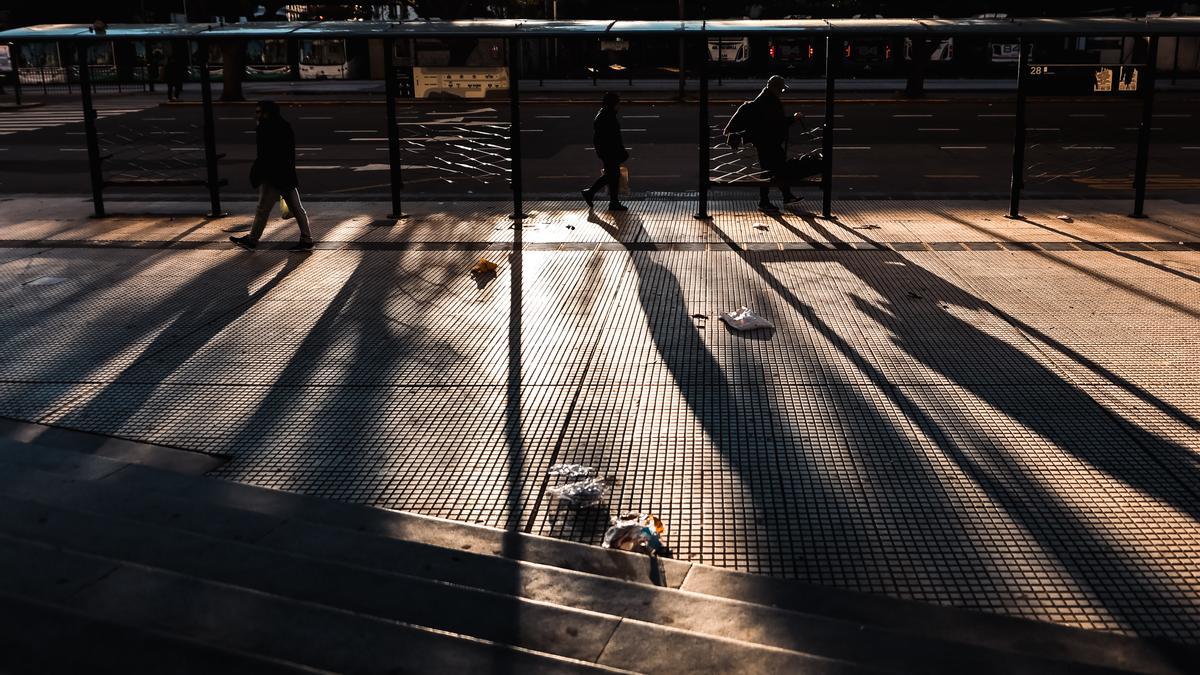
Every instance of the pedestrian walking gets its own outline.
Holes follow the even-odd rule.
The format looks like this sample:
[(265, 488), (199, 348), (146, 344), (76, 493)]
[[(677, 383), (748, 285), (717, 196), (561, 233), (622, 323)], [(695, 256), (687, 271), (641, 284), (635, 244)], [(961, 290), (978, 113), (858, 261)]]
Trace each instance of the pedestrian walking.
[[(792, 193), (788, 183), (786, 150), (789, 129), (792, 123), (801, 119), (800, 112), (790, 116), (785, 112), (780, 96), (786, 89), (785, 79), (775, 74), (769, 78), (765, 86), (755, 99), (742, 104), (730, 119), (723, 133), (730, 137), (731, 144), (747, 141), (753, 144), (757, 152), (760, 168), (769, 174), (771, 182), (780, 190), (785, 203), (798, 202), (801, 198)], [(767, 211), (778, 209), (769, 201), (769, 187), (760, 187), (759, 209)]]
[(264, 100), (259, 102), (256, 109), (256, 136), (257, 154), (250, 173), (251, 185), (258, 189), (258, 201), (253, 225), (248, 235), (241, 237), (231, 236), (230, 240), (237, 245), (252, 251), (257, 245), (273, 207), (281, 198), (300, 229), (300, 241), (289, 250), (296, 251), (307, 251), (313, 249), (313, 241), (306, 212), (300, 200), (296, 163), (294, 133), (290, 124), (282, 118), (278, 105), (273, 101)]
[(163, 55), (161, 50), (156, 48), (152, 50), (146, 61), (147, 72), (146, 76), (148, 85), (148, 90), (152, 93), (156, 91), (156, 83), (159, 79)]
[(186, 77), (188, 65), (185, 59), (180, 56), (178, 49), (172, 48), (168, 56), (165, 68), (165, 80), (167, 85), (168, 97), (169, 102), (179, 100), (182, 94), (184, 81)]
[(627, 207), (619, 202), (621, 165), (629, 159), (629, 153), (623, 143), (617, 111), (619, 96), (614, 92), (607, 92), (602, 99), (602, 107), (595, 117), (594, 122), (593, 146), (597, 155), (603, 164), (603, 173), (591, 187), (583, 189), (581, 193), (590, 210), (593, 208), (595, 194), (607, 184), (609, 200), (608, 211), (628, 211)]

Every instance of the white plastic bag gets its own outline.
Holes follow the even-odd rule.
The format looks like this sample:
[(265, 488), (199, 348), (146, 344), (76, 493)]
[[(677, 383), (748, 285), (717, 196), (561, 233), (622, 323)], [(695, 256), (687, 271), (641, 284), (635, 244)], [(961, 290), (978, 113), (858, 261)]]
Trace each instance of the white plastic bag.
[(596, 470), (591, 467), (579, 464), (554, 464), (548, 471), (548, 475), (562, 477), (573, 481), (585, 478), (589, 478), (596, 475)]
[(731, 328), (741, 331), (747, 331), (762, 328), (769, 328), (774, 329), (775, 325), (767, 319), (757, 314), (748, 308), (744, 306), (733, 312), (727, 312), (720, 314), (720, 318), (728, 324)]
[(579, 508), (584, 508), (596, 505), (602, 501), (607, 490), (605, 483), (595, 478), (587, 478), (587, 479), (547, 488), (547, 492), (570, 505)]

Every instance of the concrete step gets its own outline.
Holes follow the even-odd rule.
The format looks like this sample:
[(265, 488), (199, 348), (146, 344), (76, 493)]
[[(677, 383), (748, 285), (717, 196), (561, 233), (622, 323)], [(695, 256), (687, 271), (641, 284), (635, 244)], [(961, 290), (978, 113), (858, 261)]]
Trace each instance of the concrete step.
[(125, 463), (149, 466), (173, 472), (200, 475), (209, 472), (225, 463), (227, 458), (101, 435), (64, 428), (27, 422), (0, 416), (0, 439), (70, 451), (85, 455), (105, 458)]
[(0, 593), (0, 672), (12, 674), (73, 675), (88, 673), (92, 675), (127, 675), (131, 673), (148, 673), (180, 675), (325, 675), (331, 672), (201, 643), (184, 637), (155, 631), (131, 628), (58, 606)]
[(372, 535), (300, 521), (287, 521), (252, 512), (188, 501), (150, 491), (130, 491), (28, 469), (17, 475), (0, 479), (0, 495), (175, 528), (237, 542), (251, 542), (278, 551), (394, 574), (424, 578), (678, 629), (883, 668), (954, 673), (969, 669), (985, 673), (1094, 672), (1091, 667), (928, 638), (915, 641), (909, 634), (872, 625), (795, 612), (715, 596), (660, 588), (539, 564)]
[[(673, 625), (688, 632), (835, 658), (853, 657), (860, 664), (920, 666), (927, 671), (961, 670), (965, 663), (985, 672), (1089, 672), (1092, 666), (1151, 673), (1180, 673), (1200, 655), (1195, 648), (939, 607), (748, 575), (679, 561), (664, 560), (415, 515), (339, 503), (228, 482), (196, 478), (96, 457), (80, 459), (72, 454), (32, 453), (27, 446), (0, 445), (0, 492), (21, 499), (33, 499), (237, 541), (259, 542), (303, 556), (317, 549), (338, 563), (432, 579), (552, 604), (561, 604), (635, 621)], [(684, 596), (655, 592), (655, 584), (684, 589)], [(630, 589), (613, 581), (628, 581), (643, 587)], [(923, 640), (922, 649), (912, 649), (912, 640)], [(861, 635), (850, 637), (849, 624)]]
[[(0, 497), (0, 534), (114, 561), (124, 561), (196, 579), (216, 582), (292, 600), (455, 633), (569, 658), (650, 672), (676, 672), (684, 664), (690, 672), (704, 670), (711, 659), (693, 663), (690, 653), (662, 662), (663, 671), (649, 668), (662, 644), (689, 643), (698, 652), (736, 654), (740, 673), (782, 668), (790, 672), (851, 673), (873, 672), (837, 660), (649, 623), (577, 608), (522, 598), (517, 578), (492, 580), (501, 590), (491, 591), (384, 571), (330, 562), (319, 549), (306, 555), (281, 552), (268, 543), (255, 546), (83, 511)], [(637, 630), (617, 630), (626, 623)], [(634, 585), (598, 578), (611, 584)], [(833, 639), (837, 631), (824, 631)], [(853, 626), (839, 632), (852, 633)]]
[(677, 560), (661, 559), (527, 534), (516, 536), (500, 530), (458, 522), (331, 501), (225, 481), (197, 481), (148, 468), (133, 466), (102, 481), (263, 514), (444, 548), (508, 558), (649, 585), (660, 586), (899, 631), (912, 636), (966, 644), (1044, 659), (1164, 675), (1188, 673), (1188, 667), (1179, 665), (1200, 661), (1199, 648), (1161, 640), (1145, 639), (895, 599), (736, 572)]
[(0, 439), (0, 461), (6, 465), (17, 467), (29, 467), (69, 477), (73, 479), (93, 481), (103, 478), (130, 465), (129, 463), (81, 453), (6, 439)]
[[(599, 673), (628, 672), (437, 631), (284, 598), (188, 576), (0, 535), (0, 594), (62, 609), (67, 602), (74, 613), (134, 632), (186, 636), (192, 644), (221, 645), (225, 652), (254, 654), (260, 660), (335, 672), (371, 673), (442, 672)], [(40, 567), (70, 569), (63, 583), (79, 587), (66, 601), (52, 587), (47, 594), (29, 563), (40, 563)], [(125, 672), (166, 672), (154, 669)]]

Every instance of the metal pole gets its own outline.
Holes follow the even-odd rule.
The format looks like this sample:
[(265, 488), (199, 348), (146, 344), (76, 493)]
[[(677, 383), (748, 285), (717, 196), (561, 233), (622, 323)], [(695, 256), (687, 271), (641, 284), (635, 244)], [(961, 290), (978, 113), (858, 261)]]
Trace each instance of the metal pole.
[(208, 43), (201, 41), (199, 45), (199, 66), (201, 87), (206, 171), (211, 210), (209, 216), (214, 218), (223, 215), (220, 202), (220, 191), (218, 173), (211, 84), (211, 80), (208, 65)]
[(388, 130), (388, 139), (390, 182), (392, 209), (389, 218), (399, 220), (407, 217), (402, 208), (402, 191), (403, 187), (402, 168), (396, 113), (397, 84), (394, 60), (395, 38), (385, 39), (384, 65), (386, 101), (386, 115)]
[[(678, 53), (679, 69), (678, 96), (681, 101), (684, 99), (686, 92), (686, 72), (685, 68), (686, 48), (686, 36), (681, 32), (678, 45)], [(685, 0), (678, 0), (678, 10), (681, 29), (685, 21)]]
[(1020, 194), (1023, 184), (1024, 155), (1026, 136), (1026, 86), (1028, 65), (1028, 46), (1023, 36), (1019, 41), (1019, 57), (1017, 79), (1014, 142), (1012, 160), (1010, 190), (1010, 203), (1009, 218), (1019, 218)]
[(513, 211), (512, 218), (519, 222), (525, 217), (522, 200), (523, 196), (521, 153), (521, 137), (519, 88), (521, 45), (519, 39), (509, 38), (509, 50), (510, 125), (510, 141), (511, 163), (510, 171), (513, 196)]
[(826, 35), (825, 114), (822, 132), (822, 152), (824, 156), (822, 180), (822, 214), (824, 218), (831, 218), (833, 167), (834, 100), (835, 84), (834, 49), (832, 35)]
[(1139, 132), (1134, 184), (1135, 194), (1133, 218), (1145, 218), (1144, 209), (1150, 136), (1153, 117), (1153, 108), (1157, 61), (1158, 36), (1150, 36), (1145, 71), (1138, 84), (1142, 89), (1143, 107)]
[(87, 51), (86, 43), (80, 43), (77, 48), (77, 56), (79, 64), (81, 100), (88, 158), (95, 217), (104, 217), (105, 213), (102, 193), (103, 187), (103, 181), (100, 163), (98, 136), (96, 126), (96, 115), (92, 103), (92, 91), (90, 85), (90, 73), (86, 65)]
[(21, 95), (20, 69), (18, 64), (19, 48), (12, 43), (8, 43), (10, 56), (10, 60), (13, 76), (13, 82), (15, 105), (19, 107), (22, 105)]
[(1178, 57), (1179, 59), (1179, 45), (1181, 36), (1177, 35), (1174, 38), (1174, 48), (1172, 64), (1172, 72), (1171, 83), (1176, 84), (1179, 70)]
[[(696, 67), (699, 80), (698, 144), (698, 212), (693, 217), (706, 220), (710, 218), (707, 210), (708, 202), (710, 162), (709, 93), (709, 83), (707, 69), (708, 58), (706, 53), (705, 57), (699, 60)], [(707, 50), (707, 40), (702, 27), (700, 38)]]

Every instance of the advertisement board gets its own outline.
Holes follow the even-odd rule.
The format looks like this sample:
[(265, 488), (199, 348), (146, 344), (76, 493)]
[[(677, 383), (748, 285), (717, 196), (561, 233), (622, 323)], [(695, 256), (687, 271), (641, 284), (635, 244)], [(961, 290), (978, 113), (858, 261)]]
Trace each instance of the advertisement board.
[(413, 68), (413, 85), (415, 98), (423, 99), (440, 97), (445, 98), (479, 99), (485, 97), (489, 91), (507, 91), (509, 85), (507, 67), (425, 67), (419, 66)]
[(1029, 93), (1037, 95), (1080, 95), (1087, 94), (1134, 95), (1139, 93), (1142, 66), (1133, 65), (1071, 64), (1029, 64), (1026, 71)]

